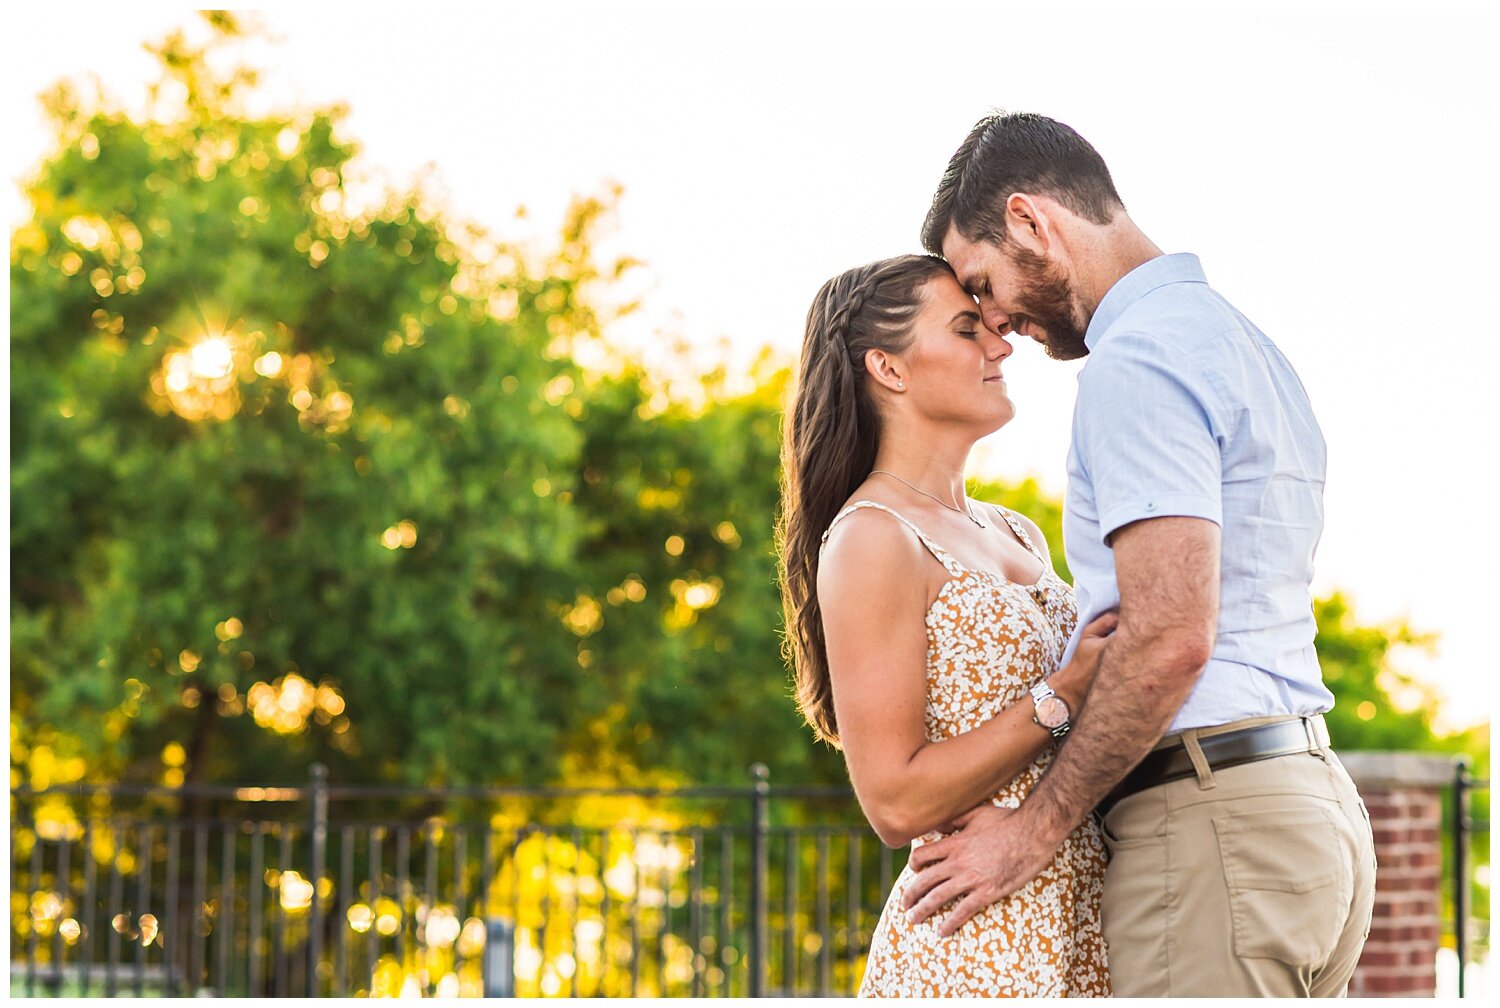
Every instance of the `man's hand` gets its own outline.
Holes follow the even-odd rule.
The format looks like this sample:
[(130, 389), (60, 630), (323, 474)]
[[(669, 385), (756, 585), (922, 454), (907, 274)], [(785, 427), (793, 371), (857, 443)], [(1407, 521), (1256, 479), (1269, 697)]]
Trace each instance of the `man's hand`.
[(1057, 844), (1033, 826), (1025, 809), (1005, 809), (986, 803), (953, 820), (957, 831), (941, 839), (922, 845), (911, 852), (910, 865), (917, 874), (904, 895), (903, 905), (913, 923), (921, 923), (950, 901), (959, 900), (938, 928), (939, 936), (948, 937), (983, 908), (1016, 892), (1039, 874), (1055, 857)]

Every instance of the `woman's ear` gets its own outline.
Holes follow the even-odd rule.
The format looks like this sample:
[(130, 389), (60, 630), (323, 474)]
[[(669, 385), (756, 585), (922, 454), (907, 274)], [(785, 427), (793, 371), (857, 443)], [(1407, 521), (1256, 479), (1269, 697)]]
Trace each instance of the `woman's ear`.
[(905, 369), (903, 363), (896, 357), (882, 350), (872, 349), (867, 352), (865, 358), (865, 367), (868, 374), (878, 383), (893, 392), (904, 392), (906, 386), (904, 378)]

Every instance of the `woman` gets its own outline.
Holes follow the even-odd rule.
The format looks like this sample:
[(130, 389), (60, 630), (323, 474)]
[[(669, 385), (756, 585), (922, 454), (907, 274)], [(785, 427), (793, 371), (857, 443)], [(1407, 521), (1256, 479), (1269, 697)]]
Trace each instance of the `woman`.
[[(1045, 771), (1057, 737), (1081, 708), (1114, 616), (1094, 621), (1073, 663), (1057, 666), (1077, 619), (1071, 588), (1053, 572), (1040, 530), (1028, 518), (966, 497), (962, 473), (972, 444), (1008, 422), (1015, 413), (1000, 372), (1012, 346), (982, 324), (974, 302), (937, 257), (903, 256), (854, 269), (824, 284), (809, 313), (795, 399), (786, 427), (781, 542), (785, 567), (784, 598), (800, 708), (818, 737), (842, 748), (861, 807), (883, 842), (893, 847), (934, 838), (944, 825), (984, 801), (1015, 808)], [(936, 935), (942, 915), (913, 926), (900, 907), (911, 869), (898, 878), (874, 935), (861, 996), (1101, 996), (1109, 993), (1098, 907), (1106, 854), (1093, 821), (1079, 825), (1044, 872), (1021, 892), (980, 912), (948, 940)]]

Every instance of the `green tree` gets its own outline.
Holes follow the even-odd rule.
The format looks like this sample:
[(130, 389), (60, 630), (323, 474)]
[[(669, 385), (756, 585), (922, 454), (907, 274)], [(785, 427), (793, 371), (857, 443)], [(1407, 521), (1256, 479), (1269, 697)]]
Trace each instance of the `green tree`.
[[(1403, 648), (1430, 646), (1432, 638), (1415, 633), (1407, 623), (1374, 626), (1360, 625), (1345, 594), (1336, 592), (1313, 603), (1318, 629), (1316, 644), (1325, 683), (1335, 695), (1335, 706), (1327, 716), (1330, 733), (1337, 746), (1346, 749), (1431, 749), (1439, 747), (1432, 725), (1432, 712), (1437, 701), (1436, 695), (1396, 669), (1393, 659)], [(1398, 704), (1393, 694), (1399, 692), (1404, 700), (1412, 696), (1421, 702)]]
[(570, 356), (607, 326), (599, 292), (631, 264), (596, 264), (591, 242), (610, 200), (579, 200), (550, 253), (536, 257), (450, 223), (417, 191), (361, 207), (337, 108), (265, 118), (243, 111), (255, 75), (211, 70), (239, 30), (232, 16), (214, 15), (219, 32), (205, 51), (174, 35), (157, 52), (182, 102), (137, 120), (103, 103), (90, 109), (65, 86), (49, 97), (58, 143), (27, 189), (34, 214), (13, 240), (13, 762), (32, 785), (78, 779), (184, 782), (301, 780), (311, 760), (329, 762), (335, 779), (421, 782), (742, 780), (749, 762), (770, 761), (779, 780), (842, 779), (839, 755), (812, 745), (795, 717), (779, 654), (780, 612), (771, 539), (785, 370), (763, 360), (753, 392), (728, 396), (722, 374), (705, 379), (693, 406), (672, 399), (635, 363), (585, 372)]
[[(157, 50), (168, 78), (184, 96), (176, 115), (137, 120), (107, 106), (87, 109), (65, 85), (47, 99), (59, 143), (27, 189), (33, 215), (12, 240), (12, 737), (22, 753), (48, 752), (49, 775), (77, 776), (79, 755), (95, 777), (178, 781), (299, 779), (312, 759), (328, 761), (339, 778), (456, 782), (547, 777), (582, 683), (548, 602), (569, 586), (581, 529), (572, 486), (583, 439), (565, 393), (578, 369), (552, 349), (561, 335), (598, 325), (580, 287), (585, 275), (568, 243), (535, 268), (516, 251), (449, 228), (416, 193), (389, 196), (379, 207), (356, 206), (345, 176), (356, 146), (339, 136), (339, 110), (256, 118), (242, 109), (250, 74), (214, 75), (205, 54), (177, 35)], [(219, 15), (218, 47), (234, 37), (234, 19)]]
[[(603, 608), (585, 648), (597, 683), (584, 724), (598, 755), (617, 764), (665, 772), (676, 779), (744, 783), (748, 764), (763, 760), (781, 781), (843, 780), (842, 757), (812, 743), (795, 714), (789, 678), (779, 659), (781, 624), (772, 517), (777, 506), (780, 414), (788, 374), (762, 359), (754, 392), (728, 397), (717, 380), (709, 378), (701, 410), (671, 401), (654, 406), (647, 377), (636, 369), (598, 385), (590, 395), (578, 506), (590, 516), (581, 553), (593, 596)], [(590, 751), (581, 740), (574, 751)]]
[[(134, 119), (107, 105), (89, 108), (65, 86), (48, 98), (59, 143), (27, 189), (34, 214), (12, 240), (13, 752), (32, 779), (299, 780), (313, 759), (331, 763), (336, 779), (453, 783), (553, 779), (741, 781), (748, 762), (767, 761), (779, 781), (842, 779), (842, 758), (812, 741), (796, 716), (779, 654), (780, 618), (772, 540), (780, 414), (789, 375), (768, 358), (756, 369), (754, 391), (731, 395), (710, 375), (692, 405), (667, 397), (638, 364), (583, 370), (570, 355), (607, 328), (600, 294), (628, 264), (597, 265), (591, 240), (609, 201), (581, 200), (550, 253), (537, 257), (446, 221), (418, 191), (360, 206), (337, 108), (267, 118), (244, 111), (254, 74), (212, 71), (207, 54), (175, 36), (158, 49), (176, 111)], [(1361, 626), (1338, 595), (1318, 602), (1319, 651), (1336, 695), (1335, 733), (1344, 747), (1436, 745), (1424, 713), (1393, 709), (1389, 649), (1418, 641), (1406, 628)], [(976, 489), (1035, 518), (1064, 574), (1059, 504), (1032, 481)], [(220, 48), (239, 30), (231, 15), (215, 15)]]

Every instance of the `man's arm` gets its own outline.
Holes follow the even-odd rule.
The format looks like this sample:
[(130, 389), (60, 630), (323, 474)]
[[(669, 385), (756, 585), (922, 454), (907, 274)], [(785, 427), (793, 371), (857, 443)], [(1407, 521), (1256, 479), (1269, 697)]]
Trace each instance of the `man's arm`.
[(1153, 747), (1182, 705), (1212, 653), (1217, 627), (1220, 571), (1220, 532), (1218, 524), (1201, 518), (1165, 517), (1134, 522), (1116, 531), (1111, 540), (1121, 598), (1118, 627), (1105, 650), (1084, 710), (1047, 774), (1017, 811), (1009, 812), (984, 805), (959, 820), (959, 832), (915, 849), (910, 862), (919, 873), (904, 898), (914, 920), (921, 921), (950, 901), (964, 897), (943, 922), (939, 933), (952, 935), (973, 913), (1021, 888), (1051, 861), (1059, 844), (1124, 775)]
[(1118, 631), (1106, 647), (1099, 672), (1078, 726), (1027, 803), (1037, 803), (1039, 820), (1059, 843), (1158, 741), (1186, 699), (1211, 656), (1216, 638), (1220, 577), (1220, 529), (1215, 523), (1199, 518), (1173, 517), (1136, 522), (1117, 531), (1111, 539), (1121, 596)]

